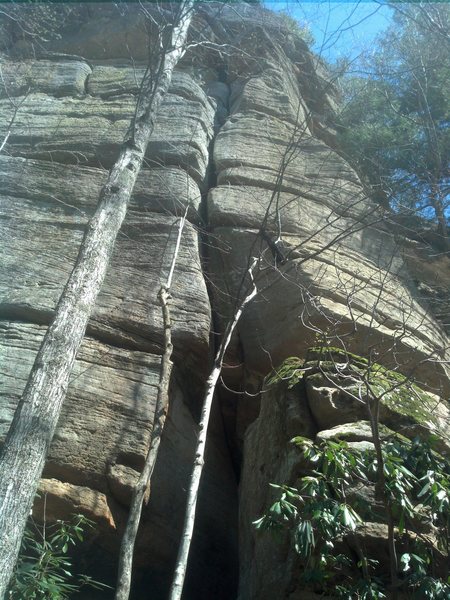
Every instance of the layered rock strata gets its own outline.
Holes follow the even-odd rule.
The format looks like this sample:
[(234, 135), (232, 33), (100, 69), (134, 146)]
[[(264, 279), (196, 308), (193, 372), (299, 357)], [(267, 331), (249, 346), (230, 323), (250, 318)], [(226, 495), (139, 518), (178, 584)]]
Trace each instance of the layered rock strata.
[[(201, 189), (205, 184), (209, 159), (209, 145), (215, 131), (216, 105), (188, 71), (178, 71), (164, 101), (124, 225), (119, 235), (111, 264), (75, 366), (61, 418), (50, 452), (40, 489), (47, 501), (37, 503), (37, 511), (45, 509), (48, 518), (64, 518), (80, 510), (98, 522), (97, 538), (108, 553), (116, 553), (133, 486), (142, 466), (149, 442), (155, 406), (163, 340), (162, 319), (157, 293), (168, 273), (174, 252), (179, 216), (188, 213), (173, 281), (171, 310), (175, 368), (168, 421), (137, 548), (137, 566), (146, 566), (146, 584), (164, 590), (177, 549), (197, 429), (198, 399), (208, 364), (211, 309), (202, 270), (197, 224), (202, 223)], [(84, 57), (2, 61), (1, 139), (8, 138), (0, 158), (2, 253), (0, 310), (3, 365), (0, 437), (4, 437), (41, 340), (74, 262), (87, 224), (132, 115), (144, 65), (133, 67), (127, 60), (114, 64), (93, 64), (87, 51)], [(187, 583), (195, 597), (228, 597), (236, 583), (236, 482), (228, 456), (219, 414), (215, 415), (209, 449), (199, 518), (192, 558), (195, 583)], [(198, 577), (207, 558), (215, 575), (202, 583)], [(229, 584), (217, 585), (222, 571), (230, 573)]]
[[(192, 41), (209, 41), (188, 52), (173, 79), (160, 113), (103, 288), (82, 346), (41, 486), (52, 518), (63, 518), (80, 509), (99, 522), (99, 542), (114, 558), (132, 487), (144, 460), (152, 425), (163, 339), (157, 293), (172, 260), (179, 216), (187, 210), (188, 219), (174, 275), (172, 313), (175, 370), (168, 421), (138, 544), (137, 561), (149, 574), (146, 584), (164, 599), (177, 545), (195, 439), (202, 387), (217, 340), (244, 289), (249, 258), (259, 256), (256, 278), (259, 293), (242, 318), (226, 360), (220, 397), (213, 418), (186, 598), (234, 599), (237, 580), (237, 486), (235, 474), (244, 458), (240, 497), (240, 600), (277, 598), (280, 589), (299, 593), (282, 561), (295, 561), (287, 549), (263, 548), (253, 541), (250, 522), (266, 503), (265, 483), (290, 475), (297, 459), (285, 450), (287, 438), (302, 434), (314, 437), (317, 432), (348, 422), (346, 400), (336, 413), (332, 394), (322, 394), (323, 382), (312, 382), (308, 397), (331, 398), (326, 409), (296, 396), (262, 395), (261, 415), (242, 446), (247, 426), (259, 413), (259, 391), (263, 377), (289, 355), (303, 356), (318, 336), (342, 336), (348, 349), (363, 355), (371, 348), (383, 365), (414, 375), (429, 390), (444, 398), (449, 388), (442, 361), (448, 340), (417, 287), (418, 275), (410, 273), (402, 257), (402, 247), (380, 210), (366, 196), (356, 173), (336, 151), (330, 116), (337, 99), (320, 62), (270, 13), (256, 7), (216, 4), (200, 7), (192, 29)], [(126, 5), (119, 16), (117, 6), (88, 5), (89, 19), (32, 55), (17, 31), (10, 33), (8, 55), (1, 59), (0, 140), (6, 140), (0, 158), (0, 226), (2, 230), (2, 273), (0, 281), (0, 332), (4, 362), (0, 412), (0, 435), (4, 437), (43, 334), (73, 265), (87, 223), (131, 117), (147, 58), (151, 27), (138, 6)], [(282, 556), (269, 575), (267, 567), (271, 555)], [(416, 254), (408, 252), (408, 265), (417, 264)], [(233, 392), (254, 391), (253, 399)]]

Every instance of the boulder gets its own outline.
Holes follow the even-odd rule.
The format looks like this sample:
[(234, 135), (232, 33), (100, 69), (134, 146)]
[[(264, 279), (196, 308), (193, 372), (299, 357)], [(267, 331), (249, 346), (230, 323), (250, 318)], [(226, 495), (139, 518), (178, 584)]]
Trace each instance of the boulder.
[(56, 479), (41, 479), (38, 489), (38, 494), (33, 509), (33, 516), (40, 520), (44, 518), (50, 523), (60, 520), (67, 520), (68, 515), (83, 514), (89, 519), (98, 524), (102, 530), (109, 529), (115, 529), (115, 523), (105, 495), (88, 487), (76, 486), (68, 483), (64, 483)]
[(88, 63), (79, 59), (69, 60), (59, 60), (55, 61), (42, 59), (44, 60), (29, 60), (13, 61), (1, 60), (0, 98), (9, 98), (17, 96), (25, 96), (29, 94), (41, 93), (57, 97), (66, 96), (85, 96), (87, 82), (92, 70)]
[[(351, 422), (336, 426), (329, 429), (320, 431), (317, 435), (316, 441), (341, 440), (349, 443), (370, 442), (373, 440), (372, 429), (369, 421), (361, 420), (362, 421)], [(383, 439), (396, 435), (394, 431), (383, 425), (379, 425), (380, 433)]]
[[(446, 401), (433, 393), (422, 389), (401, 375), (375, 364), (370, 368), (361, 357), (352, 357), (342, 351), (339, 362), (335, 362), (339, 352), (332, 349), (321, 354), (314, 350), (309, 354), (310, 360), (305, 363), (305, 380), (309, 406), (316, 422), (321, 430), (329, 430), (323, 439), (330, 439), (333, 430), (337, 433), (336, 437), (357, 443), (372, 440), (368, 433), (362, 437), (345, 431), (361, 427), (359, 421), (368, 417), (367, 402), (372, 402), (373, 393), (380, 397), (380, 421), (383, 426), (381, 432), (383, 436), (396, 432), (410, 438), (418, 436), (426, 438), (431, 435), (438, 436), (441, 450), (450, 454), (450, 438), (448, 434), (450, 422), (450, 410)], [(368, 397), (365, 386), (369, 380), (372, 391), (372, 396)], [(344, 433), (344, 439), (339, 436), (340, 430)], [(317, 373), (310, 373), (316, 369)], [(367, 429), (367, 424), (362, 427)]]

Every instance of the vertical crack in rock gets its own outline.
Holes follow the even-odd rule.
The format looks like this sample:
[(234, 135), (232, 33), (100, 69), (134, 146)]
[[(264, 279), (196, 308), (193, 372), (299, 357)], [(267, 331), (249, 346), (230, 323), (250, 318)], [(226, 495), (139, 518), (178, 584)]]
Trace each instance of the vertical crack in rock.
[[(144, 168), (137, 181), (127, 218), (118, 240), (108, 273), (79, 355), (44, 474), (42, 487), (48, 495), (47, 518), (67, 518), (71, 512), (83, 510), (97, 520), (100, 541), (113, 563), (133, 484), (142, 465), (149, 439), (159, 374), (162, 316), (156, 294), (172, 260), (176, 217), (191, 205), (173, 281), (172, 310), (175, 372), (169, 414), (153, 479), (151, 500), (144, 517), (136, 552), (138, 572), (145, 572), (145, 585), (165, 589), (179, 538), (197, 428), (195, 418), (209, 364), (210, 305), (200, 262), (198, 224), (199, 216), (207, 222), (206, 196), (215, 179), (208, 146), (213, 143), (215, 111), (197, 81), (186, 71), (178, 71), (165, 101), (146, 157), (150, 169)], [(7, 367), (2, 372), (2, 403), (0, 407), (0, 440), (4, 437), (51, 314), (76, 257), (86, 223), (92, 212), (107, 172), (96, 163), (108, 164), (108, 156), (113, 157), (131, 113), (139, 66), (95, 65), (88, 80), (83, 79), (83, 91), (72, 83), (81, 81), (77, 69), (64, 69), (56, 59), (48, 62), (34, 61), (35, 89), (23, 107), (27, 127), (19, 119), (10, 140), (9, 155), (0, 156), (2, 250), (4, 254), (0, 308), (0, 343)], [(231, 600), (237, 581), (237, 489), (218, 409), (213, 416), (187, 588), (194, 598)], [(34, 139), (40, 127), (44, 133), (38, 153)], [(44, 75), (47, 67), (55, 74), (50, 85)], [(62, 97), (58, 92), (62, 87), (77, 94)], [(207, 169), (210, 180), (199, 197)], [(8, 114), (8, 101), (0, 99), (1, 108)], [(75, 159), (80, 151), (86, 162)], [(96, 513), (88, 503), (99, 505)], [(36, 505), (36, 518), (43, 505)]]
[[(217, 69), (217, 80), (210, 83), (207, 87), (207, 93), (215, 104), (215, 134), (209, 145), (209, 161), (207, 171), (207, 178), (208, 184), (202, 196), (202, 217), (205, 228), (201, 233), (200, 241), (202, 265), (211, 305), (212, 320), (211, 321), (210, 350), (212, 359), (215, 354), (220, 343), (221, 322), (214, 302), (213, 281), (211, 280), (209, 263), (211, 256), (211, 249), (215, 243), (213, 230), (210, 225), (208, 210), (210, 193), (217, 185), (217, 174), (214, 159), (214, 144), (220, 131), (230, 114), (230, 88), (226, 80), (226, 65), (219, 65)], [(224, 387), (220, 384), (216, 392), (226, 440), (230, 456), (233, 462), (233, 466), (238, 478), (240, 466), (235, 447), (235, 434), (234, 430), (235, 410), (230, 412), (226, 399), (224, 400)]]
[[(294, 40), (272, 13), (253, 5), (223, 4), (216, 19), (216, 5), (201, 5), (196, 31), (233, 48), (221, 58), (199, 46), (177, 71), (162, 109), (101, 294), (79, 354), (41, 487), (48, 495), (48, 519), (63, 518), (80, 509), (96, 519), (106, 564), (113, 565), (130, 495), (148, 445), (158, 382), (162, 338), (162, 316), (156, 293), (171, 261), (177, 217), (190, 206), (174, 280), (172, 309), (175, 375), (171, 392), (171, 406), (137, 549), (137, 597), (142, 599), (150, 588), (156, 600), (166, 597), (180, 533), (204, 382), (221, 332), (231, 311), (247, 258), (275, 188), (280, 161), (300, 118), (303, 134), (279, 187), (280, 215), (271, 214), (267, 222), (268, 233), (276, 232), (279, 215), (285, 245), (294, 252), (280, 274), (267, 275), (265, 292), (248, 306), (229, 351), (223, 377), (230, 390), (257, 389), (266, 374), (290, 355), (304, 357), (315, 338), (301, 320), (306, 308), (299, 289), (307, 290), (315, 300), (307, 307), (319, 328), (333, 322), (349, 325), (348, 285), (357, 328), (348, 348), (362, 355), (371, 343), (388, 349), (404, 325), (401, 354), (406, 367), (447, 346), (445, 335), (426, 306), (418, 303), (398, 245), (388, 227), (368, 226), (305, 263), (301, 258), (330, 242), (335, 232), (324, 226), (332, 219), (344, 230), (374, 210), (355, 172), (333, 148), (335, 141), (330, 116), (336, 103), (323, 66), (315, 60), (301, 40)], [(0, 231), (3, 257), (0, 284), (0, 342), (2, 357), (0, 419), (0, 441), (5, 434), (49, 320), (75, 259), (84, 229), (130, 119), (147, 57), (148, 34), (138, 5), (126, 4), (119, 18), (116, 6), (97, 4), (98, 15), (50, 45), (59, 57), (2, 62), (3, 86), (0, 90), (0, 140), (14, 112), (9, 96), (21, 104), (6, 149), (0, 157)], [(187, 600), (235, 600), (237, 577), (237, 475), (241, 485), (240, 512), (241, 600), (303, 598), (301, 589), (290, 595), (297, 563), (283, 548), (277, 548), (275, 564), (266, 545), (257, 539), (251, 525), (270, 499), (265, 484), (295, 475), (298, 461), (287, 442), (301, 433), (311, 438), (344, 427), (355, 415), (346, 397), (321, 380), (310, 379), (301, 389), (273, 388), (261, 401), (220, 389), (213, 414), (186, 591)], [(406, 263), (447, 324), (446, 286), (450, 278), (449, 261), (444, 257), (432, 260), (409, 239)], [(443, 367), (424, 362), (418, 377), (430, 386), (447, 383)], [(402, 406), (402, 421), (415, 424), (408, 403)], [(399, 405), (386, 408), (390, 427), (399, 413)], [(441, 276), (436, 288), (436, 268)]]

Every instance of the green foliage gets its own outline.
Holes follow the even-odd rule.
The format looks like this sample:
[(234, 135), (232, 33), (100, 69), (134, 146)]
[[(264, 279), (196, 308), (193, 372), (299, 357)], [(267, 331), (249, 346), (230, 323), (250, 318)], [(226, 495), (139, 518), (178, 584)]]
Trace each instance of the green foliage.
[[(362, 75), (346, 77), (342, 82), (347, 104), (341, 114), (340, 144), (372, 188), (377, 199), (397, 211), (414, 213), (438, 223), (441, 233), (445, 233), (445, 220), (450, 218), (448, 201), (450, 138), (450, 96), (448, 92), (448, 82), (450, 75), (450, 52), (440, 30), (429, 26), (427, 11), (411, 3), (397, 12), (394, 24), (379, 41), (375, 50), (361, 65)], [(441, 3), (434, 7), (449, 36), (450, 6)]]
[(290, 389), (296, 385), (303, 378), (304, 372), (302, 368), (304, 364), (304, 360), (297, 357), (288, 357), (278, 368), (274, 369), (272, 373), (268, 376), (265, 383), (268, 386), (274, 385), (282, 381), (288, 381), (288, 389)]
[(425, 424), (430, 424), (438, 431), (442, 428), (435, 410), (436, 399), (417, 386), (411, 379), (400, 373), (390, 370), (378, 363), (369, 361), (361, 356), (345, 351), (340, 348), (324, 345), (309, 348), (306, 360), (296, 357), (289, 357), (278, 367), (271, 372), (266, 379), (266, 386), (271, 386), (281, 382), (286, 382), (288, 390), (298, 384), (304, 377), (313, 378), (315, 373), (326, 374), (330, 379), (339, 381), (339, 377), (350, 378), (356, 383), (352, 390), (347, 386), (347, 390), (352, 391), (358, 396), (362, 394), (368, 402), (379, 398), (385, 407), (402, 418), (404, 425)]
[(94, 523), (82, 515), (74, 515), (70, 521), (58, 521), (51, 525), (38, 526), (34, 523), (26, 529), (14, 575), (8, 591), (8, 600), (65, 600), (84, 586), (88, 586), (98, 589), (106, 588), (107, 586), (85, 575), (74, 574), (72, 560), (68, 551), (84, 540), (84, 531), (89, 527), (93, 527)]
[[(356, 535), (363, 520), (358, 510), (357, 495), (349, 494), (349, 490), (364, 486), (377, 487), (377, 460), (373, 450), (360, 451), (341, 441), (326, 441), (316, 444), (309, 440), (299, 437), (292, 440), (301, 450), (310, 468), (310, 474), (302, 476), (295, 487), (270, 484), (277, 493), (276, 500), (262, 517), (253, 523), (258, 530), (279, 531), (288, 530), (294, 547), (304, 566), (302, 577), (304, 583), (328, 594), (333, 589), (339, 598), (354, 599), (385, 598), (388, 587), (384, 574), (375, 560), (363, 554), (353, 566), (361, 571), (361, 579), (355, 582), (348, 569), (352, 563), (339, 547), (342, 541)], [(448, 557), (450, 538), (450, 463), (433, 450), (433, 439), (428, 444), (419, 439), (409, 442), (395, 438), (383, 446), (384, 484), (383, 493), (392, 512), (397, 530), (397, 538), (410, 548), (400, 556), (399, 569), (402, 590), (411, 598), (450, 599), (450, 577), (447, 582), (434, 575), (433, 546), (423, 536), (405, 535), (431, 526), (436, 535), (438, 549)], [(449, 578), (449, 567), (445, 576)]]
[(368, 581), (361, 578), (355, 585), (344, 586), (336, 585), (337, 598), (344, 600), (352, 600), (356, 599), (361, 600), (380, 600), (387, 597), (382, 590), (383, 586), (379, 582), (372, 580)]

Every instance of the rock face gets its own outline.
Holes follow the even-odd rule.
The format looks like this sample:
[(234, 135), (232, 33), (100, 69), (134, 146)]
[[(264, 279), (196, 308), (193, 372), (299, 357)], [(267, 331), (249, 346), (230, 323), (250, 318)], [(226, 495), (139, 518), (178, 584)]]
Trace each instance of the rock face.
[[(291, 368), (274, 383), (269, 379), (262, 397), (260, 415), (250, 426), (245, 437), (244, 458), (240, 496), (240, 531), (241, 569), (239, 599), (269, 600), (281, 593), (283, 597), (293, 600), (309, 593), (300, 582), (301, 562), (287, 534), (277, 538), (266, 531), (257, 531), (252, 523), (261, 517), (275, 500), (276, 492), (269, 484), (296, 486), (300, 477), (311, 474), (311, 464), (307, 464), (300, 449), (293, 439), (300, 437), (319, 442), (325, 440), (343, 440), (352, 448), (362, 451), (374, 449), (372, 430), (370, 425), (364, 395), (357, 393), (358, 385), (363, 382), (370, 369), (367, 362), (355, 356), (337, 350), (325, 351), (320, 347), (307, 352), (306, 360), (299, 369), (296, 384)], [(379, 424), (381, 441), (400, 435), (404, 439), (427, 439), (431, 434), (438, 437), (441, 451), (450, 456), (450, 411), (448, 403), (408, 382), (392, 372), (378, 367), (377, 385), (389, 392), (382, 397)], [(385, 522), (372, 522), (377, 513), (384, 516), (385, 510), (371, 486), (359, 487), (356, 492), (366, 505), (378, 510), (358, 513), (368, 519), (356, 533), (368, 556), (378, 560), (381, 569), (388, 572)], [(354, 540), (349, 536), (348, 545), (343, 551), (348, 555), (352, 553)], [(279, 373), (287, 370), (281, 367)]]
[[(162, 317), (156, 296), (172, 260), (179, 216), (187, 210), (188, 223), (184, 231), (172, 289), (174, 368), (169, 416), (135, 555), (139, 569), (135, 598), (165, 598), (179, 538), (204, 381), (210, 367), (215, 340), (211, 333), (221, 334), (245, 288), (249, 258), (259, 256), (256, 278), (259, 294), (244, 313), (228, 353), (213, 417), (185, 598), (228, 600), (236, 598), (238, 553), (240, 564), (239, 600), (304, 597), (295, 580), (296, 558), (287, 547), (259, 540), (250, 525), (268, 503), (268, 482), (288, 481), (299, 467), (298, 454), (287, 442), (296, 435), (328, 437), (339, 427), (354, 442), (371, 442), (363, 425), (353, 428), (349, 424), (367, 419), (320, 374), (309, 377), (300, 390), (275, 389), (258, 397), (263, 377), (290, 355), (303, 357), (319, 335), (344, 339), (347, 350), (364, 355), (372, 348), (381, 364), (407, 374), (413, 372), (425, 392), (432, 420), (417, 419), (407, 399), (385, 408), (384, 425), (418, 430), (433, 427), (443, 438), (448, 416), (446, 399), (449, 387), (442, 360), (448, 339), (425, 297), (434, 300), (432, 268), (420, 282), (423, 254), (398, 240), (378, 207), (367, 198), (356, 173), (335, 150), (330, 115), (336, 100), (321, 63), (269, 12), (249, 5), (199, 7), (191, 38), (231, 45), (223, 55), (200, 45), (188, 53), (178, 69), (160, 112), (124, 225), (81, 350), (41, 484), (48, 518), (64, 518), (81, 510), (98, 523), (97, 541), (114, 564), (133, 484), (142, 467), (152, 427), (163, 340)], [(3, 362), (0, 404), (0, 437), (5, 435), (43, 335), (73, 265), (87, 223), (134, 110), (152, 31), (138, 5), (117, 6), (90, 4), (81, 22), (31, 55), (21, 32), (2, 22), (9, 45), (1, 60), (0, 115), (0, 213), (2, 268), (0, 283), (0, 330)], [(237, 474), (243, 461), (239, 498), (239, 527)], [(255, 398), (234, 394), (233, 390), (255, 392)], [(450, 272), (447, 258), (441, 257), (441, 268)], [(42, 517), (43, 503), (39, 500), (34, 511)]]

